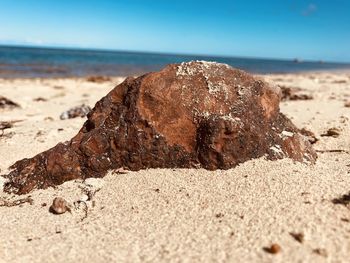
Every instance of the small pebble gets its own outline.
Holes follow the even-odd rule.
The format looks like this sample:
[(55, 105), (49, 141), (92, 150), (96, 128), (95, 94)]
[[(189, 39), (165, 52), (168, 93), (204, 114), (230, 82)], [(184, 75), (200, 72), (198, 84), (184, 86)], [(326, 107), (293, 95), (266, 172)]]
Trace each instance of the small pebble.
[(303, 233), (299, 233), (291, 232), (290, 234), (294, 239), (300, 243), (303, 243), (304, 241), (304, 235)]
[(88, 195), (84, 194), (79, 198), (79, 201), (83, 202), (87, 202), (89, 199)]
[(221, 218), (224, 217), (224, 214), (222, 213), (218, 213), (214, 216), (217, 218)]
[(104, 180), (99, 178), (87, 178), (86, 180), (85, 178), (84, 184), (89, 187), (95, 190), (99, 190), (103, 187), (104, 183)]
[(74, 107), (64, 112), (60, 115), (60, 119), (62, 120), (74, 118), (79, 117), (86, 117), (87, 115), (91, 110), (92, 109), (88, 106), (84, 104), (82, 104), (82, 105)]
[(49, 212), (56, 214), (62, 214), (68, 211), (69, 212), (71, 212), (71, 210), (68, 203), (65, 199), (60, 197), (56, 197), (53, 201), (52, 206), (51, 204)]
[(340, 134), (340, 130), (337, 128), (332, 128), (328, 129), (326, 133), (320, 135), (323, 136), (330, 136), (335, 138), (339, 136)]
[(40, 102), (45, 102), (48, 100), (42, 97), (36, 97), (38, 98), (34, 98), (33, 101)]
[(45, 117), (44, 120), (47, 121), (54, 121), (54, 118), (53, 118), (49, 116), (47, 117)]
[(328, 254), (326, 250), (322, 248), (317, 248), (313, 250), (313, 253), (317, 254), (321, 256), (326, 257), (328, 256)]
[(281, 247), (277, 244), (275, 243), (270, 246), (271, 247), (264, 248), (265, 251), (272, 254), (276, 254), (280, 252), (281, 251)]

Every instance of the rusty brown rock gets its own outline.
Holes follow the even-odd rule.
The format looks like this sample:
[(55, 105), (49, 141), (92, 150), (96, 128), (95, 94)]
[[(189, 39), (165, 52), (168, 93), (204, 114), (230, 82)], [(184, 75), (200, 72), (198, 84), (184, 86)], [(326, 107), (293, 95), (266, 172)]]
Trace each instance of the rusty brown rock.
[(265, 247), (263, 248), (265, 252), (267, 252), (271, 254), (276, 254), (280, 252), (281, 250), (280, 244), (279, 246), (277, 243), (275, 243), (273, 244), (269, 247)]
[(210, 62), (189, 62), (169, 65), (159, 72), (150, 73), (137, 78), (128, 78), (98, 102), (88, 115), (88, 119), (74, 138), (34, 157), (16, 162), (11, 168), (11, 173), (6, 176), (10, 181), (5, 187), (5, 191), (23, 194), (37, 188), (45, 188), (78, 178), (103, 177), (109, 169), (124, 168), (130, 170), (138, 170), (146, 168), (182, 168), (229, 169), (245, 161), (263, 156), (273, 160), (288, 157), (298, 161), (315, 162), (316, 154), (305, 137), (300, 135), (289, 119), (279, 112), (280, 90), (240, 70), (234, 69), (227, 65)]

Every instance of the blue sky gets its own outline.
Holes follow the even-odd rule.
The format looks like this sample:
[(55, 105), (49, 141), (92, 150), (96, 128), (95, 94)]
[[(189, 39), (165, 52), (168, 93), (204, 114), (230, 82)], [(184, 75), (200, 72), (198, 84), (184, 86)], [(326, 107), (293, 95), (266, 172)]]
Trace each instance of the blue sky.
[(223, 1), (157, 0), (150, 1), (126, 0), (22, 0), (0, 0), (0, 44), (11, 44), (68, 47), (93, 48), (124, 50), (165, 52), (191, 54), (204, 54), (251, 57), (280, 58), (296, 58), (350, 62), (350, 0), (240, 0)]

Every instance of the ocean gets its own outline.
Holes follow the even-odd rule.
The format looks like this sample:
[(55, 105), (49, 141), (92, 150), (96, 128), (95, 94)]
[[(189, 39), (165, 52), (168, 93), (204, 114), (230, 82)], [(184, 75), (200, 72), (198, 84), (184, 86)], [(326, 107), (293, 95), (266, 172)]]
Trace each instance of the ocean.
[(284, 60), (262, 59), (231, 57), (211, 56), (183, 55), (150, 53), (117, 51), (89, 50), (75, 49), (39, 48), (28, 47), (0, 46), (0, 78), (23, 78), (46, 77), (64, 77), (96, 75), (118, 76), (139, 75), (151, 71), (156, 71), (170, 63), (180, 63), (185, 61), (200, 60), (214, 61), (228, 64), (234, 67), (242, 69), (252, 73), (258, 73), (262, 74), (271, 73), (288, 73), (308, 71), (350, 69), (350, 64), (337, 63), (300, 61)]

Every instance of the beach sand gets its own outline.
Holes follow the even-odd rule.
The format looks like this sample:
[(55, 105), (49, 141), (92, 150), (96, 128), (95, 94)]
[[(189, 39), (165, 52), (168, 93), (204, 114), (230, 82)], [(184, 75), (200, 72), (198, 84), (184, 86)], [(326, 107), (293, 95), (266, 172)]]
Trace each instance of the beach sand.
[[(201, 169), (151, 169), (137, 172), (109, 173), (104, 179), (96, 179), (89, 182), (75, 181), (68, 182), (54, 189), (38, 190), (30, 194), (33, 202), (11, 207), (0, 206), (0, 262), (348, 262), (350, 255), (350, 207), (344, 199), (336, 200), (350, 192), (350, 161), (348, 152), (319, 152), (319, 157), (315, 165), (296, 163), (288, 159), (269, 161), (262, 158), (249, 161), (227, 171), (208, 171)], [(94, 83), (82, 78), (58, 79), (28, 79), (0, 80), (0, 94), (18, 103), (22, 107), (9, 110), (0, 110), (0, 121), (20, 120), (0, 138), (0, 174), (5, 174), (9, 165), (20, 159), (32, 156), (74, 136), (83, 124), (84, 118), (60, 120), (59, 115), (70, 108), (84, 103), (91, 106), (124, 79), (120, 77), (101, 83)], [(350, 97), (350, 72), (323, 72), (261, 76), (270, 83), (301, 88), (300, 92), (313, 95), (313, 100), (283, 101), (280, 109), (300, 128), (304, 127), (314, 132), (319, 140), (313, 147), (318, 150), (350, 150), (350, 108), (343, 105)], [(72, 204), (72, 211), (61, 215), (55, 215), (49, 212), (49, 206), (56, 195), (62, 197)], [(8, 195), (0, 191), (0, 205), (6, 200), (17, 200), (27, 196)], [(328, 129), (336, 127), (341, 131), (338, 137), (322, 136)], [(275, 243), (282, 247), (278, 254), (269, 253), (265, 249)], [(86, 190), (97, 191), (89, 202), (76, 202), (84, 199)], [(296, 240), (291, 233), (298, 234), (301, 240)], [(39, 97), (47, 101), (33, 101)]]

